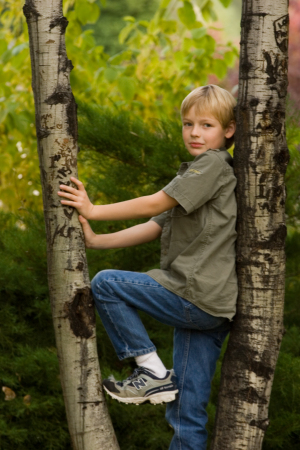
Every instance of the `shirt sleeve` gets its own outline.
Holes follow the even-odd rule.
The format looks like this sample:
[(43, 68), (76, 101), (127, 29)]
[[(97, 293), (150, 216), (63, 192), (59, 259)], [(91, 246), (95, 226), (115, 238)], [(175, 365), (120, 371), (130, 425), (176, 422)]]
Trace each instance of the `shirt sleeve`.
[(157, 216), (151, 218), (150, 220), (154, 221), (162, 228), (163, 228), (167, 214), (168, 211), (166, 211)]
[(177, 175), (168, 185), (163, 188), (163, 191), (171, 197), (175, 199), (183, 209), (185, 214), (189, 214), (200, 207), (208, 201), (216, 196), (223, 185), (224, 170), (222, 162), (214, 152), (205, 152), (191, 164), (183, 175)]

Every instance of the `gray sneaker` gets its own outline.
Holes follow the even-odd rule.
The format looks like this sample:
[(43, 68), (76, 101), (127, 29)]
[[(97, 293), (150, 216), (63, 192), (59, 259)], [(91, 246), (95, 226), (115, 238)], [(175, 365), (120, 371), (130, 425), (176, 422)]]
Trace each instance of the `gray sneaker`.
[(159, 404), (165, 402), (170, 402), (175, 400), (175, 396), (178, 391), (176, 384), (176, 377), (173, 370), (167, 371), (167, 375), (163, 378), (158, 378), (150, 371), (143, 367), (139, 367), (134, 370), (133, 374), (123, 381), (116, 381), (112, 375), (107, 379), (103, 380), (103, 385), (105, 390), (112, 398), (116, 399), (120, 402), (127, 403), (133, 403), (137, 405), (148, 401), (153, 404)]

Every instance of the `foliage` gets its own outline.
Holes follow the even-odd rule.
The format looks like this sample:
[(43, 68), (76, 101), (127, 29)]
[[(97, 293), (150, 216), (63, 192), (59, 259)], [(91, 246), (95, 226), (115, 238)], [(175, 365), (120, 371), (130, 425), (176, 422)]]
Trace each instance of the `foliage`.
[[(213, 73), (222, 78), (226, 73), (227, 67), (233, 64), (237, 51), (230, 45), (217, 45), (201, 15), (201, 10), (207, 21), (214, 14), (210, 1), (201, 2), (201, 8), (197, 7), (196, 1), (185, 0), (184, 4), (178, 0), (161, 2), (153, 17), (148, 21), (136, 18), (131, 15), (125, 16), (125, 27), (120, 31), (119, 40), (123, 50), (116, 55), (109, 55), (104, 51), (104, 47), (96, 44), (93, 30), (86, 28), (95, 22), (101, 24), (100, 5), (92, 0), (65, 0), (64, 5), (64, 13), (70, 22), (66, 32), (66, 43), (68, 55), (75, 67), (71, 74), (71, 84), (76, 99), (95, 102), (102, 105), (108, 105), (129, 110), (134, 114), (149, 120), (153, 117), (168, 116), (172, 117), (177, 114), (180, 103), (190, 88), (205, 82), (209, 73)], [(0, 75), (2, 82), (0, 89), (0, 143), (1, 147), (0, 164), (0, 204), (5, 210), (16, 211), (18, 207), (22, 207), (42, 209), (42, 200), (34, 124), (34, 107), (31, 86), (30, 63), (27, 28), (22, 11), (23, 0), (10, 1), (0, 0)], [(101, 7), (107, 2), (101, 0)]]
[[(67, 450), (70, 446), (60, 386), (46, 279), (46, 255), (43, 219), (39, 213), (22, 209), (17, 216), (0, 214), (0, 276), (2, 281), (0, 310), (0, 383), (16, 392), (16, 398), (9, 401), (4, 401), (4, 392), (0, 397), (0, 424), (2, 433), (0, 448), (4, 450), (15, 448), (22, 450), (36, 448), (62, 449)], [(80, 164), (86, 168), (86, 184), (91, 198), (97, 202), (113, 202), (156, 191), (166, 184), (174, 176), (179, 160), (185, 159), (178, 123), (158, 121), (150, 127), (126, 112), (114, 113), (104, 108), (80, 104), (79, 113), (80, 151)], [(285, 324), (287, 331), (284, 337), (275, 375), (270, 407), (270, 424), (264, 443), (264, 450), (292, 449), (298, 447), (300, 434), (299, 428), (300, 412), (299, 392), (300, 346), (300, 320), (296, 303), (298, 299), (288, 278), (297, 270), (299, 258), (297, 239), (293, 240), (300, 211), (294, 207), (299, 194), (298, 177), (300, 165), (297, 147), (299, 130), (297, 116), (294, 112), (287, 122), (288, 128), (287, 132), (291, 158), (287, 176), (288, 198), (287, 203), (288, 225), (287, 253), (288, 257)], [(164, 407), (147, 405), (138, 407), (123, 405), (108, 399), (109, 408), (121, 447), (125, 450), (138, 450), (142, 448), (157, 450), (166, 448), (173, 434), (164, 418)], [(157, 265), (159, 258), (159, 242), (153, 242), (134, 248), (116, 249), (103, 252), (87, 251), (91, 278), (98, 270), (110, 268), (145, 271)], [(97, 326), (98, 349), (103, 376), (113, 373), (117, 378), (124, 378), (131, 373), (134, 365), (132, 361), (119, 362), (99, 320)], [(172, 329), (142, 314), (143, 321), (167, 368), (172, 366)], [(219, 360), (208, 409), (209, 415), (208, 429), (211, 434), (216, 405), (221, 365)], [(122, 222), (95, 222), (92, 227), (99, 233), (113, 232), (136, 223), (132, 221)], [(294, 283), (299, 281), (299, 272), (293, 277)], [(23, 397), (28, 395), (32, 396), (28, 404)]]

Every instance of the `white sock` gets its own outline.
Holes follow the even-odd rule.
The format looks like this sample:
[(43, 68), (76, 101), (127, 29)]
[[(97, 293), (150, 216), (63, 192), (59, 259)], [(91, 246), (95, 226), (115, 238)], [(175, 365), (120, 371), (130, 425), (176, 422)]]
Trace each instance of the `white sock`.
[(167, 370), (158, 355), (156, 351), (143, 355), (135, 357), (135, 360), (138, 366), (142, 366), (148, 369), (152, 372), (159, 378), (163, 378), (167, 375)]

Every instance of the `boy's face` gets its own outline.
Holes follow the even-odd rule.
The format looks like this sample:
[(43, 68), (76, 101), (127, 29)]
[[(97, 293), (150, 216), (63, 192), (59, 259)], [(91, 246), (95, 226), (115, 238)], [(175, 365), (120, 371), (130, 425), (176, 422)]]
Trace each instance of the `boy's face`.
[(213, 116), (209, 114), (201, 115), (197, 114), (195, 106), (192, 106), (182, 119), (183, 125), (182, 131), (184, 143), (189, 153), (193, 156), (201, 154), (210, 149), (218, 149), (225, 146), (226, 138), (232, 137), (236, 128), (235, 122), (231, 122), (225, 130), (218, 120)]

